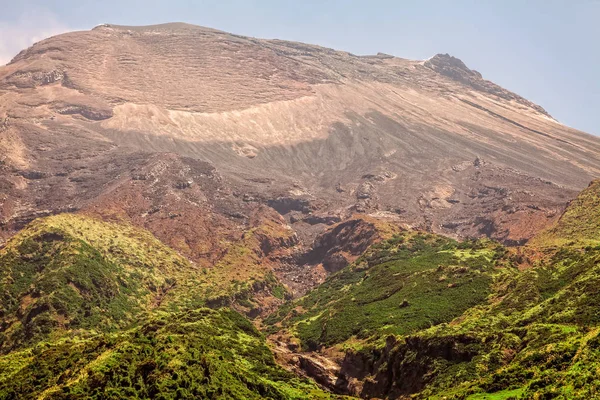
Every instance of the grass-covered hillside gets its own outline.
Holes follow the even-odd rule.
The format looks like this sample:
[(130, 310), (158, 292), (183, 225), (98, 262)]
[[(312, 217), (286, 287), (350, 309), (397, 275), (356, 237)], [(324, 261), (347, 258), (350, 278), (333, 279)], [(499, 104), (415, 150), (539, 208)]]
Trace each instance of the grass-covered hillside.
[(314, 384), (296, 377), (275, 364), (273, 357), (262, 336), (244, 317), (231, 310), (198, 309), (193, 311), (177, 313), (159, 313), (145, 320), (134, 328), (111, 334), (99, 334), (84, 338), (66, 337), (60, 340), (40, 342), (34, 346), (0, 357), (0, 399), (242, 399), (325, 399), (333, 397), (318, 389)]
[(198, 267), (163, 244), (148, 232), (122, 223), (111, 223), (81, 215), (63, 214), (34, 221), (6, 244), (0, 253), (0, 353), (40, 339), (78, 330), (104, 331), (108, 332), (128, 327), (143, 315), (157, 309), (176, 311), (209, 305), (228, 305), (235, 300), (242, 309), (250, 310), (258, 306), (252, 300), (253, 290), (274, 291), (283, 299), (285, 290), (266, 266), (257, 267), (260, 261), (255, 249), (260, 247), (259, 237), (269, 240), (279, 240), (284, 233), (273, 232), (265, 222), (264, 227), (248, 233), (240, 244), (230, 250), (216, 266), (210, 269)]
[(342, 343), (352, 338), (362, 339), (389, 334), (406, 334), (454, 319), (469, 308), (486, 301), (492, 290), (491, 286), (496, 275), (507, 272), (496, 261), (504, 255), (504, 248), (488, 241), (470, 241), (462, 243), (441, 236), (419, 233), (404, 232), (387, 241), (375, 245), (353, 264), (330, 277), (326, 282), (297, 301), (289, 303), (266, 320), (272, 332), (283, 330), (299, 340), (305, 350)]
[[(268, 319), (274, 332), (295, 337), (305, 349), (332, 346), (346, 350), (341, 372), (347, 381), (358, 380), (357, 392), (363, 397), (394, 398), (408, 396), (425, 399), (600, 399), (600, 248), (597, 244), (600, 233), (600, 184), (594, 183), (574, 201), (556, 226), (542, 233), (525, 248), (506, 250), (488, 243), (472, 242), (458, 243), (432, 235), (406, 234), (372, 248), (357, 262), (329, 278), (325, 284), (298, 300), (287, 305)], [(532, 258), (528, 264), (521, 261), (524, 256)]]
[(531, 241), (531, 245), (539, 247), (570, 245), (600, 247), (600, 180), (596, 180), (574, 200), (570, 203), (567, 209), (556, 225), (539, 235)]
[(2, 321), (0, 328), (0, 350), (4, 352), (40, 339), (83, 329), (93, 331), (112, 331), (126, 327), (138, 320), (141, 315), (154, 308), (158, 307), (171, 290), (197, 272), (190, 263), (162, 244), (147, 232), (124, 225), (103, 222), (86, 217), (71, 215), (61, 215), (35, 221), (11, 240), (0, 252), (0, 314)]
[(205, 299), (207, 304), (215, 306), (226, 306), (235, 302), (238, 308), (251, 315), (257, 315), (262, 305), (252, 297), (256, 292), (266, 292), (272, 296), (271, 300), (278, 302), (288, 295), (287, 289), (275, 277), (273, 273), (274, 266), (270, 258), (280, 256), (279, 252), (286, 252), (297, 240), (293, 231), (288, 227), (275, 220), (264, 218), (259, 222), (257, 227), (247, 230), (242, 236), (241, 240), (229, 244), (224, 255), (213, 267), (202, 270), (203, 289), (201, 296)]
[[(507, 248), (486, 240), (460, 242), (437, 235), (404, 231), (372, 246), (360, 257), (301, 298), (288, 301), (261, 323), (274, 340), (279, 360), (327, 385), (365, 398), (466, 399), (600, 399), (600, 185), (597, 181), (573, 201), (558, 223), (521, 248)], [(275, 279), (267, 262), (271, 251), (284, 251), (295, 241), (290, 232), (268, 221), (245, 234), (212, 269), (199, 268), (144, 231), (124, 224), (104, 222), (84, 216), (62, 215), (35, 221), (0, 249), (0, 400), (25, 398), (48, 399), (196, 399), (316, 399), (334, 396), (277, 365), (264, 337), (244, 316), (225, 307), (235, 300), (239, 310), (250, 312), (258, 307), (252, 292), (269, 291), (282, 302), (286, 289)]]
[(597, 398), (600, 392), (600, 383), (597, 372), (600, 367), (600, 321), (598, 288), (600, 284), (600, 250), (563, 249), (548, 264), (513, 275), (500, 275), (493, 286), (494, 290), (487, 301), (470, 309), (453, 321), (407, 335), (389, 337), (386, 346), (376, 345), (363, 347), (348, 353), (348, 361), (369, 366), (361, 373), (372, 378), (365, 383), (363, 395), (373, 396), (414, 394), (419, 398), (445, 399), (497, 399), (520, 398), (527, 399), (570, 398), (587, 399)]
[(204, 308), (210, 301), (211, 288), (225, 283), (210, 281), (213, 274), (197, 267), (157, 240), (148, 232), (121, 223), (109, 223), (79, 215), (60, 215), (35, 221), (10, 240), (0, 252), (0, 399), (198, 399), (247, 399), (251, 398), (294, 399), (330, 398), (312, 383), (297, 379), (276, 364), (264, 338), (245, 317), (226, 308), (217, 311)]

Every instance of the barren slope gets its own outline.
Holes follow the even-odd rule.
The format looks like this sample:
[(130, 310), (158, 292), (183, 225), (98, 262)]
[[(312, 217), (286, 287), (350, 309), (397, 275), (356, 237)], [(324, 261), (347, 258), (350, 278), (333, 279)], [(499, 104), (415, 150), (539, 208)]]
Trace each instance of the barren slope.
[[(218, 250), (221, 241), (253, 226), (250, 216), (266, 203), (284, 215), (306, 244), (327, 225), (359, 212), (391, 217), (401, 223), (456, 236), (489, 236), (510, 243), (522, 242), (557, 218), (568, 200), (600, 173), (600, 139), (561, 125), (540, 107), (486, 80), (453, 57), (440, 54), (427, 61), (412, 61), (385, 55), (359, 56), (307, 44), (248, 38), (183, 23), (143, 27), (100, 26), (90, 31), (70, 33), (47, 39), (20, 53), (9, 65), (0, 69), (0, 144), (2, 163), (0, 210), (4, 237), (38, 214), (85, 208), (104, 215), (112, 207), (137, 224), (145, 226), (197, 260)], [(169, 233), (182, 224), (169, 214), (181, 214), (188, 225), (176, 240)], [(164, 201), (168, 204), (160, 223), (156, 221), (155, 206)], [(136, 177), (158, 170), (158, 184)], [(219, 227), (202, 246), (196, 243), (198, 235), (213, 233), (211, 226)], [(190, 215), (203, 221), (190, 224)]]

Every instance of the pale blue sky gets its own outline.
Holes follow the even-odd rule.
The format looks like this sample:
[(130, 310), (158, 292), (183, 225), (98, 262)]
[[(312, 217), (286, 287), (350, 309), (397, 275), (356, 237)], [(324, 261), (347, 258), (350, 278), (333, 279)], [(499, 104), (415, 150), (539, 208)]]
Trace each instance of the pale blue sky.
[(286, 39), (312, 43), (360, 54), (383, 52), (410, 59), (425, 59), (437, 53), (449, 53), (463, 60), (468, 66), (481, 72), (483, 76), (541, 105), (563, 123), (591, 133), (600, 134), (600, 0), (514, 0), (446, 1), (372, 0), (368, 1), (336, 0), (279, 0), (171, 0), (167, 1), (147, 0), (0, 0), (0, 63), (5, 62), (33, 40), (67, 30), (87, 29), (102, 23), (140, 25), (178, 21), (197, 24), (249, 36)]

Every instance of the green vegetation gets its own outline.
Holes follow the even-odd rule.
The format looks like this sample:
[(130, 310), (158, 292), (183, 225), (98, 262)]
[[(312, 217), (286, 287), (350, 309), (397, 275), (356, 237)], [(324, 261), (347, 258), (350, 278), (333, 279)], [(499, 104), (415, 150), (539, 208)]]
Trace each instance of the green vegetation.
[(481, 241), (460, 243), (440, 236), (424, 234), (404, 233), (373, 247), (352, 265), (333, 275), (323, 284), (298, 301), (286, 305), (264, 322), (272, 326), (271, 331), (276, 331), (283, 327), (301, 340), (303, 348), (310, 349), (341, 343), (355, 336), (361, 339), (384, 334), (406, 334), (444, 322), (449, 322), (469, 308), (485, 301), (490, 293), (494, 276), (499, 273), (494, 261), (503, 255), (504, 249), (490, 242)]
[[(244, 257), (237, 259), (238, 253), (230, 251), (221, 264), (208, 271), (200, 269), (164, 245), (148, 232), (125, 224), (105, 222), (81, 215), (64, 214), (35, 221), (13, 238), (0, 252), (0, 354), (51, 337), (58, 337), (74, 331), (82, 333), (112, 332), (129, 327), (145, 315), (156, 310), (175, 312), (206, 306), (227, 306), (237, 300), (241, 309), (253, 310), (259, 307), (251, 300), (254, 292), (260, 290), (271, 290), (275, 298), (284, 299), (287, 292), (266, 267), (252, 269), (253, 265), (261, 262), (254, 252), (240, 245)], [(244, 241), (259, 246), (255, 232), (251, 232)], [(237, 268), (237, 264), (252, 259), (244, 268)], [(247, 270), (252, 270), (252, 275), (237, 276)]]
[[(278, 333), (307, 350), (344, 351), (348, 377), (362, 381), (362, 397), (483, 400), (488, 399), (600, 399), (600, 185), (597, 181), (572, 204), (558, 223), (522, 248), (510, 250), (489, 241), (458, 241), (431, 234), (404, 231), (372, 247), (355, 262), (332, 276), (304, 297), (286, 303), (262, 323), (268, 333)], [(229, 398), (314, 399), (331, 397), (309, 381), (297, 378), (276, 365), (264, 338), (245, 317), (227, 308), (209, 310), (234, 303), (249, 314), (259, 309), (253, 294), (262, 291), (282, 302), (290, 296), (273, 275), (264, 257), (274, 241), (288, 243), (291, 233), (269, 222), (246, 233), (212, 269), (200, 269), (165, 246), (147, 232), (122, 224), (107, 223), (83, 216), (61, 215), (36, 221), (8, 242), (0, 252), (0, 400), (23, 398), (58, 399), (144, 399)]]
[(550, 246), (559, 246), (576, 244), (582, 247), (586, 246), (595, 247), (600, 250), (600, 180), (596, 180), (574, 200), (571, 203), (556, 225), (540, 235), (532, 241), (532, 245), (545, 247)]
[[(383, 396), (393, 393), (397, 395), (412, 395), (419, 399), (600, 399), (600, 293), (600, 248), (597, 244), (600, 237), (600, 184), (596, 181), (573, 202), (556, 226), (542, 233), (525, 248), (506, 253), (496, 261), (496, 265), (504, 265), (503, 272), (495, 275), (491, 294), (487, 300), (469, 309), (450, 323), (443, 323), (421, 331), (389, 337), (384, 347), (376, 340), (353, 346), (347, 354), (375, 367), (367, 372), (373, 377), (366, 381), (364, 395)], [(532, 258), (534, 267), (517, 273), (511, 265), (517, 265), (520, 252)], [(395, 379), (388, 386), (382, 385), (391, 375)]]
[[(366, 397), (388, 397), (409, 396), (426, 399), (600, 399), (600, 210), (600, 182), (595, 182), (574, 201), (557, 224), (537, 237), (526, 247), (509, 251), (488, 242), (472, 242), (458, 243), (432, 235), (404, 234), (372, 248), (357, 262), (332, 276), (321, 286), (295, 302), (289, 303), (267, 319), (272, 332), (280, 331), (300, 340), (305, 349), (335, 345), (346, 352), (346, 363), (363, 367), (349, 373), (364, 381), (362, 395)], [(520, 272), (516, 266), (530, 265)], [(528, 265), (521, 262), (524, 256), (528, 258)]]
[(255, 314), (261, 306), (253, 301), (254, 294), (262, 291), (278, 299), (282, 300), (288, 295), (287, 291), (275, 277), (272, 272), (272, 267), (264, 256), (264, 247), (269, 247), (269, 242), (292, 242), (293, 231), (276, 221), (264, 219), (259, 226), (245, 232), (241, 240), (231, 244), (223, 258), (219, 260), (215, 266), (209, 269), (205, 269), (202, 279), (202, 291), (200, 295), (210, 307), (219, 306), (228, 306), (234, 303), (249, 314)]
[(180, 282), (187, 282), (193, 268), (187, 261), (165, 246), (148, 233), (128, 226), (106, 223), (85, 217), (72, 215), (60, 215), (36, 221), (9, 242), (0, 252), (0, 315), (3, 321), (0, 330), (0, 351), (5, 352), (52, 335), (56, 336), (74, 330), (87, 329), (93, 331), (100, 330), (108, 332), (126, 327), (137, 320), (141, 314), (159, 305), (164, 296)]
[(40, 398), (45, 399), (205, 399), (326, 399), (330, 397), (308, 381), (300, 379), (276, 365), (272, 355), (261, 334), (242, 316), (230, 310), (199, 309), (194, 311), (171, 314), (159, 313), (136, 328), (113, 334), (102, 334), (87, 338), (67, 338), (53, 342), (40, 342), (35, 346), (0, 358), (0, 399)]
[[(228, 309), (212, 310), (202, 307), (208, 303), (206, 287), (213, 287), (210, 275), (169, 249), (147, 232), (124, 224), (108, 223), (80, 215), (60, 215), (35, 221), (13, 238), (0, 252), (0, 399), (38, 398), (43, 399), (142, 399), (251, 398), (292, 399), (331, 398), (309, 381), (299, 379), (277, 366), (263, 336), (241, 315)], [(277, 296), (286, 297), (286, 291), (271, 274), (263, 276)], [(250, 297), (241, 297), (237, 291), (240, 300), (250, 301)]]
[(468, 397), (468, 400), (505, 400), (514, 399), (518, 397), (523, 393), (522, 389), (515, 389), (513, 390), (505, 390), (497, 392), (492, 394), (482, 393), (472, 395)]

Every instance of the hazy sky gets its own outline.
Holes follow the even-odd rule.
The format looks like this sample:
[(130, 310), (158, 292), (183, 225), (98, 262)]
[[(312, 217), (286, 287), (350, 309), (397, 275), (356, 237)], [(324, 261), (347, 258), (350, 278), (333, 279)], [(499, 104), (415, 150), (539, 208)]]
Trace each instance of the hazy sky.
[(70, 30), (89, 29), (101, 23), (139, 25), (178, 21), (187, 22), (250, 36), (286, 39), (312, 43), (360, 54), (387, 53), (410, 59), (425, 59), (437, 53), (449, 53), (463, 60), (469, 67), (482, 73), (484, 77), (541, 105), (563, 123), (600, 136), (600, 0), (514, 0), (444, 1), (372, 0), (368, 1), (338, 0), (170, 0), (166, 1), (136, 0), (0, 0), (0, 64), (7, 62), (21, 49), (44, 37)]

